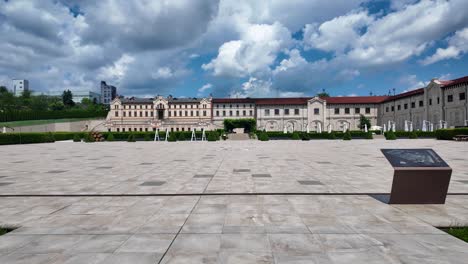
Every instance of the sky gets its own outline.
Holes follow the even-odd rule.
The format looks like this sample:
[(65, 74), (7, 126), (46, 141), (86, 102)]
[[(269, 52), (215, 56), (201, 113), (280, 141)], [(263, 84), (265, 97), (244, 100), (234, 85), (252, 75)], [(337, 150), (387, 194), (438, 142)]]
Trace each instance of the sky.
[(394, 89), (397, 93), (423, 87), (433, 78), (452, 79), (468, 75), (468, 29), (468, 0), (376, 0), (372, 1), (350, 0), (155, 0), (128, 1), (122, 0), (0, 0), (0, 84), (11, 88), (12, 78), (29, 80), (31, 89), (38, 92), (70, 90), (86, 90), (99, 91), (100, 80), (116, 86), (120, 95), (146, 97), (173, 95), (177, 97), (205, 97), (211, 94), (215, 97), (283, 97), (312, 96), (324, 90), (332, 96), (383, 95)]

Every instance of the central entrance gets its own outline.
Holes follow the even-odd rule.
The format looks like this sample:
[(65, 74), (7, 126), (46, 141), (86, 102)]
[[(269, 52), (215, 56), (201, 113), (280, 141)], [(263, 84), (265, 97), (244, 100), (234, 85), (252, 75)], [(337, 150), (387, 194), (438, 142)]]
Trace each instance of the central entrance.
[(157, 119), (161, 120), (164, 119), (164, 109), (158, 109), (157, 112)]

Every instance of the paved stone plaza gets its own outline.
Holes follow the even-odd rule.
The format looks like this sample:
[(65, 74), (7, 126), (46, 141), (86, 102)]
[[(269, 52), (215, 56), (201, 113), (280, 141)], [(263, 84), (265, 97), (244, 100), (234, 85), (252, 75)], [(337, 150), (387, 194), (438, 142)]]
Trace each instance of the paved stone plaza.
[[(465, 263), (468, 258), (468, 244), (448, 235), (434, 227), (468, 225), (468, 143), (418, 139), (390, 141), (380, 140), (327, 141), (268, 141), (187, 142), (87, 143), (58, 142), (51, 144), (0, 146), (0, 226), (17, 226), (17, 230), (0, 237), (0, 263), (253, 263)], [(369, 194), (390, 193), (393, 170), (379, 149), (394, 148), (432, 148), (454, 169), (446, 205), (387, 205), (373, 198)]]

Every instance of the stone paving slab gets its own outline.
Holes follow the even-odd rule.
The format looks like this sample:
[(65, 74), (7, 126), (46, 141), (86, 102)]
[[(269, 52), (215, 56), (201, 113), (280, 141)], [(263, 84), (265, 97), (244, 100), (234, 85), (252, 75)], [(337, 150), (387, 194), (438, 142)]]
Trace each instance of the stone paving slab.
[[(236, 263), (463, 263), (468, 257), (468, 244), (449, 235), (434, 227), (446, 223), (468, 224), (468, 196), (449, 196), (445, 205), (390, 205), (382, 203), (367, 195), (338, 196), (330, 195), (216, 195), (212, 196), (121, 197), (12, 197), (0, 199), (0, 225), (18, 226), (16, 230), (0, 237), (0, 263)], [(61, 210), (45, 210), (38, 213), (33, 209), (45, 207), (65, 208)], [(119, 210), (89, 210), (100, 208), (119, 207)]]
[[(89, 144), (81, 143), (67, 143), (2, 146), (0, 150), (0, 195), (26, 195), (22, 197), (0, 197), (0, 226), (13, 226), (18, 228), (0, 238), (0, 263), (87, 263), (297, 263), (464, 263), (468, 256), (468, 244), (445, 233), (434, 226), (468, 226), (468, 195), (449, 195), (445, 205), (387, 205), (365, 193), (389, 193), (393, 170), (380, 152), (380, 148), (402, 147), (415, 148), (429, 147), (435, 149), (454, 170), (449, 191), (453, 193), (468, 193), (468, 163), (465, 159), (468, 149), (466, 143), (418, 139), (393, 141), (377, 140), (330, 141), (226, 142), (187, 142), (167, 143), (140, 142), (133, 144), (122, 142)], [(31, 197), (32, 194), (73, 196)], [(261, 195), (261, 193), (277, 193), (273, 195)], [(87, 194), (104, 196), (82, 196)]]
[[(21, 194), (191, 194), (216, 193), (390, 193), (393, 174), (393, 169), (380, 151), (383, 148), (432, 148), (454, 169), (449, 189), (450, 193), (468, 193), (468, 144), (464, 142), (440, 141), (429, 139), (406, 140), (402, 139), (397, 141), (375, 140), (354, 140), (347, 142), (339, 140), (292, 141), (180, 142), (140, 142), (70, 143), (41, 144), (2, 146), (0, 150), (0, 165), (2, 169), (0, 181), (0, 193), (16, 195)], [(299, 184), (308, 181), (319, 181), (323, 185)], [(147, 185), (148, 182), (166, 182), (161, 185)], [(62, 156), (65, 160), (56, 160)]]

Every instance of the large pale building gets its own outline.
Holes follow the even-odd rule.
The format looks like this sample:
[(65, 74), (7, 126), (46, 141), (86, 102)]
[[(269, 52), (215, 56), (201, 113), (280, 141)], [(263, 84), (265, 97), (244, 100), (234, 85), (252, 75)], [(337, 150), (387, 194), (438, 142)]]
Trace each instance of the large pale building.
[(405, 126), (411, 123), (415, 130), (420, 130), (424, 124), (428, 125), (432, 124), (434, 128), (466, 126), (468, 121), (468, 109), (466, 95), (468, 91), (468, 77), (445, 81), (435, 79), (431, 81), (427, 87), (391, 96), (322, 97), (276, 98), (180, 98), (158, 96), (154, 98), (117, 98), (112, 101), (106, 124), (110, 131), (149, 131), (158, 129), (176, 131), (187, 131), (204, 128), (209, 130), (223, 128), (223, 119), (255, 118), (258, 129), (269, 131), (341, 131), (345, 129), (355, 130), (359, 129), (359, 119), (362, 114), (369, 119), (372, 125), (381, 126), (395, 124), (396, 130), (404, 130)]
[(24, 79), (13, 79), (13, 94), (16, 96), (20, 96), (22, 95), (24, 91), (29, 91), (29, 81)]

